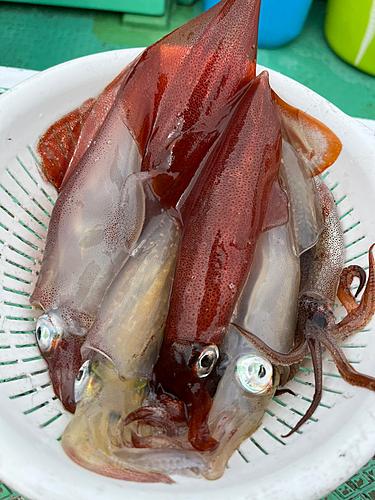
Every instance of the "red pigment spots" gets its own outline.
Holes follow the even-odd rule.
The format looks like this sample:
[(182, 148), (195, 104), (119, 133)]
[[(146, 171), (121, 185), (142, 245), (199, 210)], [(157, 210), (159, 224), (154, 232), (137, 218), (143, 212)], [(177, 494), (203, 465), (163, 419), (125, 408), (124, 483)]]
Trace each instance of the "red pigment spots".
[[(255, 75), (256, 46), (259, 5), (258, 1), (239, 0), (216, 4), (214, 8), (191, 21), (146, 50), (130, 77), (120, 98), (126, 114), (128, 124), (140, 146), (143, 156), (142, 171), (157, 170), (161, 175), (153, 179), (152, 187), (159, 200), (166, 208), (175, 207), (182, 194), (186, 190), (202, 161), (229, 119), (232, 107), (230, 101)], [(177, 172), (177, 176), (165, 176)]]
[(62, 182), (82, 130), (82, 126), (91, 110), (95, 101), (94, 99), (87, 99), (80, 107), (66, 115), (51, 126), (43, 135), (38, 143), (37, 150), (40, 160), (42, 175), (58, 189), (60, 188)]
[(188, 200), (189, 210), (186, 216), (182, 242), (178, 260), (167, 324), (166, 336), (171, 341), (181, 340), (208, 343), (220, 343), (227, 327), (235, 304), (249, 271), (257, 241), (262, 229), (272, 183), (277, 179), (280, 159), (279, 150), (281, 139), (280, 127), (270, 99), (270, 93), (266, 76), (262, 76), (253, 81), (234, 113), (227, 133), (208, 161)]
[(207, 344), (221, 344), (232, 316), (234, 308), (249, 273), (257, 242), (263, 226), (272, 186), (278, 177), (280, 161), (281, 133), (279, 122), (271, 100), (267, 73), (263, 73), (252, 81), (232, 114), (230, 123), (211, 154), (204, 164), (202, 172), (188, 198), (181, 245), (178, 257), (164, 340), (154, 374), (155, 387), (175, 396), (186, 403), (189, 423), (189, 441), (197, 450), (212, 450), (217, 444), (209, 434), (206, 420), (212, 401), (205, 387), (214, 375), (214, 370), (208, 378), (199, 379), (194, 369), (197, 357)]

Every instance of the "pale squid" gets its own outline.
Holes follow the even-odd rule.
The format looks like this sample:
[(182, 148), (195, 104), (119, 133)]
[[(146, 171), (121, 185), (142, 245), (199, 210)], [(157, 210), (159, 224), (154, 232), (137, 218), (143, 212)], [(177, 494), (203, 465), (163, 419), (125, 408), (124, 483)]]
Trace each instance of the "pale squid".
[[(344, 259), (344, 248), (342, 231), (334, 200), (329, 190), (320, 179), (316, 178), (317, 187), (323, 209), (324, 228), (317, 244), (301, 256), (301, 279), (295, 342), (293, 349), (287, 354), (277, 352), (265, 344), (253, 334), (238, 326), (242, 334), (263, 354), (274, 363), (286, 366), (298, 364), (310, 351), (314, 368), (315, 388), (313, 400), (307, 412), (289, 433), (285, 437), (289, 436), (311, 417), (320, 402), (322, 395), (322, 346), (328, 349), (342, 378), (350, 384), (375, 390), (375, 378), (358, 372), (350, 365), (336, 341), (361, 329), (369, 322), (375, 311), (375, 263), (372, 253), (374, 245), (369, 249), (369, 275), (367, 284), (361, 300), (358, 305), (350, 290), (351, 281), (356, 277), (360, 279), (360, 291), (366, 282), (365, 272), (358, 265), (343, 269)], [(348, 315), (336, 325), (333, 311), (336, 294), (348, 311)]]
[(38, 344), (48, 364), (55, 392), (70, 411), (74, 410), (73, 386), (75, 377), (81, 364), (80, 350), (86, 335), (94, 320), (104, 293), (133, 250), (143, 227), (145, 215), (145, 197), (143, 185), (136, 175), (141, 169), (141, 159), (137, 145), (123, 121), (121, 108), (115, 106), (111, 110), (90, 148), (85, 153), (67, 181), (58, 198), (54, 207), (49, 227), (43, 261), (36, 287), (30, 301), (42, 307), (45, 312), (38, 320), (36, 333)]
[(144, 398), (147, 382), (150, 378), (162, 339), (168, 307), (168, 302), (181, 231), (173, 219), (165, 213), (154, 218), (153, 227), (117, 276), (104, 298), (102, 306), (84, 345), (83, 358), (87, 359), (79, 371), (75, 384), (76, 411), (62, 438), (62, 444), (67, 454), (78, 464), (103, 475), (140, 482), (171, 482), (167, 477), (145, 471), (141, 468), (132, 466), (116, 457), (113, 453), (127, 441), (131, 440), (128, 428), (124, 429), (121, 423), (128, 413), (139, 406)]
[[(240, 335), (233, 324), (229, 330), (222, 348), (228, 359), (228, 365), (218, 387), (208, 419), (210, 429), (213, 436), (219, 443), (218, 449), (211, 453), (208, 469), (202, 474), (209, 479), (215, 479), (223, 475), (228, 459), (245, 438), (253, 434), (260, 424), (266, 410), (279, 385), (283, 385), (288, 380), (289, 370), (284, 367), (271, 364), (267, 357), (262, 356), (250, 342)], [(250, 275), (237, 308), (237, 314), (233, 320), (244, 328), (253, 332), (269, 346), (280, 352), (290, 352), (294, 342), (296, 313), (298, 297), (298, 286), (300, 274), (299, 259), (295, 252), (293, 235), (290, 222), (263, 234), (260, 238)], [(271, 309), (268, 304), (274, 304)]]

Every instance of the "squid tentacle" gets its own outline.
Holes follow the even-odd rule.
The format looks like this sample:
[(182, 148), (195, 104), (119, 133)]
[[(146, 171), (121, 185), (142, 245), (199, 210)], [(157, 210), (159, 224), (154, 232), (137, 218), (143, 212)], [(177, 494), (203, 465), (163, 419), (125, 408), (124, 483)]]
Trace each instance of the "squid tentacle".
[(138, 421), (142, 421), (143, 424), (159, 427), (165, 430), (167, 436), (174, 436), (176, 432), (176, 428), (172, 417), (164, 407), (154, 406), (147, 407), (141, 407), (136, 410), (128, 415), (123, 421), (123, 425), (126, 426), (133, 422)]
[(180, 440), (172, 439), (166, 436), (141, 436), (137, 435), (133, 430), (131, 434), (132, 444), (134, 448), (164, 448), (175, 449), (182, 450), (180, 449), (189, 450), (193, 450), (193, 447), (187, 442), (183, 442)]
[[(355, 299), (359, 294), (363, 288), (366, 282), (366, 274), (362, 267), (356, 265), (352, 265), (344, 269), (341, 274), (337, 294), (337, 296), (347, 311), (349, 313), (358, 307), (358, 305)], [(360, 281), (358, 289), (354, 297), (351, 292), (350, 287), (354, 279), (354, 278), (358, 278)]]
[(275, 397), (277, 397), (287, 393), (288, 394), (292, 394), (290, 395), (296, 396), (296, 395), (291, 389), (287, 388), (282, 388), (284, 389), (277, 389), (275, 393)]
[(248, 341), (257, 349), (263, 354), (267, 356), (272, 363), (284, 366), (290, 366), (295, 364), (301, 362), (308, 353), (308, 343), (306, 339), (302, 338), (300, 342), (298, 342), (290, 352), (286, 354), (276, 351), (271, 348), (261, 340), (254, 334), (244, 329), (240, 326), (234, 323), (233, 324)]
[(334, 336), (328, 331), (322, 331), (318, 333), (318, 338), (322, 345), (328, 349), (342, 378), (351, 385), (362, 387), (375, 391), (375, 378), (368, 375), (357, 372), (350, 364), (346, 358), (342, 350), (337, 343)]
[(176, 423), (181, 423), (187, 421), (187, 414), (186, 416), (184, 405), (182, 401), (174, 399), (170, 396), (166, 394), (162, 394), (157, 397), (160, 404), (162, 404), (165, 409), (168, 413), (172, 421)]
[(323, 376), (322, 365), (322, 350), (320, 341), (310, 336), (307, 341), (310, 349), (314, 371), (315, 386), (315, 390), (312, 402), (305, 414), (298, 422), (288, 434), (280, 436), (283, 438), (286, 438), (290, 436), (294, 433), (313, 415), (321, 400), (322, 396), (322, 380)]
[(345, 338), (351, 334), (362, 330), (369, 322), (375, 312), (375, 260), (373, 254), (373, 250), (375, 247), (374, 243), (369, 250), (369, 275), (366, 287), (359, 304), (349, 312), (347, 316), (342, 321), (336, 325), (332, 331), (332, 333), (342, 338)]

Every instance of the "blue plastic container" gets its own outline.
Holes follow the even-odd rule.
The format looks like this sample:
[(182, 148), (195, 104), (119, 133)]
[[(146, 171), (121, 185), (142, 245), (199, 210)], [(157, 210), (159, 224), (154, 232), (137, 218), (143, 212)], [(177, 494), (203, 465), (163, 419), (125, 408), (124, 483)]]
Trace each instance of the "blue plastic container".
[(204, 0), (204, 9), (207, 10), (220, 1), (218, 0)]
[[(260, 19), (258, 41), (259, 48), (275, 48), (286, 44), (294, 39), (301, 33), (313, 0), (262, 0), (260, 14)], [(220, 0), (204, 0), (204, 6), (206, 10), (216, 4)]]

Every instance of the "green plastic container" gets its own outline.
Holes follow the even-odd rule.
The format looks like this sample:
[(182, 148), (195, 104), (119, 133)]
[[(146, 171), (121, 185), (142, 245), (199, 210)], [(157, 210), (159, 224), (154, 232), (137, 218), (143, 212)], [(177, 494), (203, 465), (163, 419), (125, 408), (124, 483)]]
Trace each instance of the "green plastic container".
[(325, 25), (325, 34), (329, 44), (334, 51), (345, 61), (361, 70), (375, 76), (375, 0), (328, 0), (327, 7)]
[(181, 5), (190, 5), (188, 6), (192, 5), (195, 1), (196, 0), (177, 0), (177, 3)]
[(151, 16), (161, 16), (165, 14), (166, 4), (166, 0), (96, 0), (7, 0), (13, 2), (18, 2), (34, 4), (69, 7), (78, 8), (93, 9), (122, 12), (133, 14), (141, 14)]

